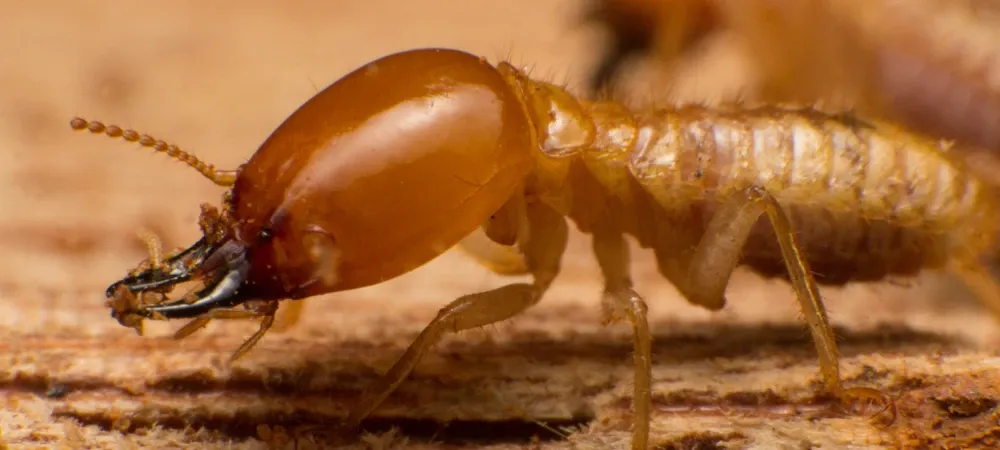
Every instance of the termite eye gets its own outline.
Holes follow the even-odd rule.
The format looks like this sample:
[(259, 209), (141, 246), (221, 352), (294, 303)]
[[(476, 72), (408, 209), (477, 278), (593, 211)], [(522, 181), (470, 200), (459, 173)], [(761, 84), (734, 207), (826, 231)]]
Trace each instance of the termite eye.
[(259, 231), (258, 236), (259, 240), (270, 240), (273, 236), (273, 234), (271, 230), (267, 228), (264, 228)]

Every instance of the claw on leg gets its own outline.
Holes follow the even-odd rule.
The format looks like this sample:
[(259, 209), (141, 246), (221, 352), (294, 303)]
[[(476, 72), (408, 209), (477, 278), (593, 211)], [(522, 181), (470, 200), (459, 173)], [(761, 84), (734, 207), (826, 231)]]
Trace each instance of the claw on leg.
[(851, 387), (843, 390), (838, 396), (843, 404), (853, 406), (865, 403), (882, 405), (879, 409), (868, 416), (873, 421), (879, 417), (884, 413), (889, 412), (889, 419), (886, 425), (891, 425), (896, 419), (898, 415), (898, 411), (895, 403), (889, 395), (873, 388), (861, 387)]

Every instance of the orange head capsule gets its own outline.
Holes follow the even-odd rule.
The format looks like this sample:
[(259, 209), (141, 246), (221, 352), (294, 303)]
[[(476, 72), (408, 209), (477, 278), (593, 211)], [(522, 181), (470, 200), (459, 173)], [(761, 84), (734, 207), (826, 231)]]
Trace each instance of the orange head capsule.
[[(220, 307), (230, 307), (252, 300), (293, 299), (376, 284), (413, 270), (447, 250), (478, 228), (522, 187), (531, 166), (534, 134), (522, 99), (502, 73), (479, 57), (455, 50), (425, 49), (392, 54), (362, 66), (318, 93), (287, 118), (231, 178), (170, 146), (219, 185), (230, 186), (222, 212), (201, 221), (205, 236), (187, 250), (150, 269), (124, 279), (108, 288), (108, 297), (123, 286), (134, 292), (161, 291), (191, 278), (204, 278), (205, 288), (192, 299), (167, 302), (147, 308), (141, 315), (171, 318), (194, 317)], [(99, 132), (92, 123), (75, 118), (73, 126)]]

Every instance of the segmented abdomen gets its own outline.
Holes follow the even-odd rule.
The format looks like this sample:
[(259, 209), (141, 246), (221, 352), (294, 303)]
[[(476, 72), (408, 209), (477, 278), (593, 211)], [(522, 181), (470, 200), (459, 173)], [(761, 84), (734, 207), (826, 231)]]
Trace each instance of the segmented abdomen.
[[(796, 110), (767, 107), (743, 110), (718, 110), (693, 107), (634, 115), (611, 103), (590, 104), (590, 116), (597, 126), (596, 137), (570, 172), (567, 185), (573, 193), (567, 213), (585, 232), (609, 224), (637, 237), (643, 246), (655, 249), (662, 264), (681, 264), (702, 236), (714, 211), (727, 196), (751, 185), (764, 187), (786, 207), (800, 243), (819, 281), (831, 284), (878, 279), (893, 274), (911, 274), (923, 268), (938, 266), (958, 250), (980, 248), (992, 242), (994, 230), (992, 200), (980, 182), (949, 157), (940, 144), (884, 125), (875, 125), (845, 116), (831, 116), (809, 109)], [(766, 275), (784, 276), (785, 268), (770, 222), (761, 218), (743, 251), (743, 263)]]

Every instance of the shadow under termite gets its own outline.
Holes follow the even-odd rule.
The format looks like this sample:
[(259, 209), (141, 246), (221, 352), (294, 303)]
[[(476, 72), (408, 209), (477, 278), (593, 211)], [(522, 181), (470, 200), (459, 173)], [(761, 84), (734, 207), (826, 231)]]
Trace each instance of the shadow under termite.
[[(267, 355), (269, 345), (263, 345), (254, 352), (264, 358), (251, 369), (237, 364), (220, 376), (194, 367), (149, 381), (144, 392), (160, 397), (191, 396), (182, 417), (169, 408), (152, 401), (131, 416), (126, 429), (133, 431), (155, 425), (172, 429), (203, 428), (237, 438), (255, 437), (259, 423), (291, 430), (300, 427), (335, 428), (340, 422), (338, 405), (351, 405), (366, 385), (379, 375), (354, 357), (360, 352), (370, 355), (374, 349), (347, 341), (327, 347), (310, 342), (294, 363)], [(512, 362), (546, 367), (571, 366), (584, 362), (629, 369), (632, 344), (626, 339), (610, 339), (602, 333), (581, 333), (567, 340), (535, 335), (518, 335), (499, 343), (458, 341), (443, 345), (435, 351), (444, 370), (412, 374), (386, 402), (388, 409), (413, 409), (415, 416), (399, 417), (377, 411), (362, 424), (362, 431), (380, 433), (396, 427), (408, 440), (461, 444), (492, 442), (522, 443), (562, 438), (554, 429), (587, 426), (597, 414), (585, 407), (571, 417), (489, 418), (449, 421), (420, 416), (429, 404), (447, 405), (474, 402), (481, 404), (500, 401), (496, 393), (484, 393), (482, 386), (510, 383), (555, 383), (558, 379), (516, 379), (535, 375), (516, 374), (516, 370), (497, 370)], [(758, 359), (771, 355), (790, 356), (812, 363), (814, 346), (804, 328), (796, 325), (759, 326), (655, 323), (654, 365), (678, 368), (719, 358)], [(844, 357), (872, 352), (914, 353), (932, 346), (943, 352), (964, 346), (959, 339), (901, 327), (889, 326), (859, 333), (838, 329)], [(718, 415), (711, 398), (695, 393), (658, 392), (655, 408), (668, 413)], [(744, 414), (761, 415), (759, 410), (784, 408), (781, 398), (754, 408), (739, 402), (758, 402), (761, 396), (746, 394), (750, 400), (735, 394), (716, 398), (719, 403), (731, 406), (727, 413)], [(57, 408), (54, 414), (110, 429), (117, 426), (110, 413), (79, 412), (68, 402)], [(200, 404), (227, 395), (250, 394), (250, 404), (223, 416)], [(202, 351), (226, 353), (228, 340), (206, 339)], [(114, 389), (109, 380), (108, 384), (88, 382), (72, 388), (74, 392)], [(73, 385), (63, 380), (22, 380), (28, 383), (21, 389), (38, 390), (52, 382)], [(393, 359), (401, 348), (379, 347), (380, 359)], [(613, 382), (584, 394), (592, 397), (615, 387)], [(295, 341), (282, 343), (285, 352), (294, 351)], [(822, 399), (814, 399), (814, 406), (824, 403)]]
[[(193, 371), (164, 376), (148, 385), (148, 389), (175, 393), (232, 392), (266, 392), (271, 395), (288, 396), (307, 394), (350, 395), (359, 393), (354, 388), (344, 389), (346, 385), (365, 385), (376, 377), (368, 365), (352, 360), (352, 355), (375, 352), (384, 353), (378, 357), (389, 360), (403, 348), (354, 346), (349, 341), (330, 347), (309, 344), (311, 349), (322, 348), (322, 352), (308, 352), (295, 359), (300, 362), (269, 368), (267, 378), (262, 378), (259, 370), (252, 372), (234, 365), (225, 379), (212, 379), (203, 372)], [(788, 325), (759, 326), (741, 325), (707, 325), (653, 324), (662, 331), (654, 335), (654, 365), (676, 367), (721, 358), (754, 359), (766, 356), (793, 356), (811, 362), (815, 351), (805, 327)], [(627, 339), (610, 339), (602, 333), (580, 333), (568, 340), (539, 336), (516, 336), (503, 343), (455, 342), (438, 347), (434, 352), (458, 372), (486, 368), (483, 373), (496, 375), (494, 369), (498, 361), (513, 358), (542, 366), (563, 365), (585, 362), (628, 365), (633, 346)], [(898, 354), (925, 352), (930, 346), (944, 353), (965, 346), (961, 339), (899, 326), (885, 326), (875, 330), (858, 332), (836, 329), (843, 357), (880, 352)], [(404, 384), (426, 381), (418, 369)], [(226, 352), (225, 343), (218, 343), (219, 347), (205, 350)], [(293, 343), (282, 343), (286, 351), (294, 351)], [(266, 344), (253, 352), (269, 352)], [(277, 361), (268, 357), (260, 365)]]

